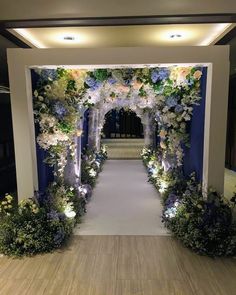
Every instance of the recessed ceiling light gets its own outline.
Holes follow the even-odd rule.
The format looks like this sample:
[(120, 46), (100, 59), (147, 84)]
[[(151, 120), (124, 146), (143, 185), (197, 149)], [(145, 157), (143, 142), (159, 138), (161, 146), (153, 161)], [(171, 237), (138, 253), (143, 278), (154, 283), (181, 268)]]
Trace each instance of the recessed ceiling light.
[(170, 38), (173, 39), (178, 39), (182, 37), (182, 35), (180, 34), (170, 34)]
[(75, 39), (75, 37), (73, 36), (64, 36), (63, 39), (67, 41), (74, 41)]

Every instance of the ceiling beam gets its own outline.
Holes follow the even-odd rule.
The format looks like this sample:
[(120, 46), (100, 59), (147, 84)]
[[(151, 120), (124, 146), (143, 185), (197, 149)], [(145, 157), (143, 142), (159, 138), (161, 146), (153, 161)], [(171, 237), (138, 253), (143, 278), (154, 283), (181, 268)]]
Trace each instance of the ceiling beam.
[(109, 17), (98, 17), (76, 18), (52, 19), (11, 20), (5, 21), (0, 21), (0, 28), (4, 29), (21, 28), (32, 28), (55, 27), (72, 27), (95, 26), (112, 26), (145, 25), (180, 24), (190, 24), (213, 23), (236, 23), (236, 13), (228, 14), (205, 14), (177, 15), (165, 15), (143, 16), (131, 16)]
[(17, 46), (21, 48), (32, 48), (29, 45), (24, 42), (19, 38), (18, 38), (7, 30), (5, 29), (0, 28), (0, 35), (1, 35), (8, 40)]
[(229, 43), (230, 41), (236, 37), (236, 27), (235, 27), (226, 34), (218, 41), (217, 41), (215, 45), (225, 45)]

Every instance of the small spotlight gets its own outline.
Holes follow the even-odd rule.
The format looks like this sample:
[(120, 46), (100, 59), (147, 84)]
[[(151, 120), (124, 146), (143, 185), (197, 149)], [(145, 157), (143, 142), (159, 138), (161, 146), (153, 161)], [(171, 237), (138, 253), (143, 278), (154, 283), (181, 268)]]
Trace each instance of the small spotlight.
[(177, 39), (182, 37), (182, 35), (180, 34), (171, 34), (170, 37), (172, 39)]
[(75, 37), (73, 36), (64, 36), (63, 39), (67, 41), (74, 41), (75, 39)]

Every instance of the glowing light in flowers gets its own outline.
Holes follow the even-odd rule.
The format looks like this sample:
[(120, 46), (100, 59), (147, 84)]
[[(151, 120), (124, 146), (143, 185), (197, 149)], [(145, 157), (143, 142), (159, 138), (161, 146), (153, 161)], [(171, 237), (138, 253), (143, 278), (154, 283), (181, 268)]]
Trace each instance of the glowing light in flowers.
[(97, 173), (96, 172), (92, 167), (89, 171), (89, 175), (92, 177), (96, 177)]
[(82, 186), (79, 186), (78, 191), (79, 189), (79, 191), (82, 195), (86, 195), (88, 191), (86, 187)]
[(165, 191), (168, 187), (168, 182), (164, 181), (163, 180), (160, 184), (159, 192), (162, 193), (166, 192)]
[(76, 212), (72, 209), (70, 205), (68, 205), (65, 209), (64, 214), (65, 212), (65, 215), (69, 218), (74, 218), (76, 216)]

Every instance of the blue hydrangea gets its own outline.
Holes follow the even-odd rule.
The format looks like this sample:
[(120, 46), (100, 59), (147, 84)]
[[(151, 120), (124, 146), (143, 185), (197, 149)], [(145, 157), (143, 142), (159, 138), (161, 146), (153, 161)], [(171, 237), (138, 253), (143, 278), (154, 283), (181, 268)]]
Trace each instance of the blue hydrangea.
[(65, 233), (63, 229), (61, 228), (60, 227), (56, 233), (55, 232), (54, 238), (54, 242), (56, 246), (60, 246), (62, 243), (65, 237)]
[(181, 113), (183, 110), (183, 106), (181, 105), (176, 105), (175, 110), (176, 113)]
[(169, 76), (169, 70), (165, 68), (160, 68), (162, 69), (154, 70), (152, 71), (151, 75), (151, 79), (153, 83), (155, 83), (159, 81), (166, 80)]
[(52, 107), (53, 113), (55, 114), (58, 119), (62, 119), (65, 115), (67, 115), (68, 112), (64, 105), (61, 101), (55, 101)]
[(169, 97), (168, 97), (166, 101), (166, 105), (171, 108), (172, 107), (178, 106), (177, 105), (178, 101), (176, 97), (171, 96)]
[(113, 78), (109, 78), (108, 81), (109, 84), (112, 85), (116, 83), (117, 81)]
[(53, 202), (52, 196), (49, 193), (45, 192), (39, 191), (35, 193), (35, 196), (40, 206), (42, 206), (51, 207)]
[(90, 89), (94, 91), (98, 89), (101, 85), (101, 83), (102, 82), (98, 81), (92, 77), (87, 77), (89, 78), (86, 78), (85, 82), (89, 87)]
[(40, 74), (41, 79), (46, 81), (50, 80), (53, 81), (57, 79), (57, 71), (53, 69), (43, 69)]
[(52, 221), (59, 221), (59, 219), (58, 212), (57, 212), (54, 210), (53, 210), (48, 213), (47, 214), (47, 218)]

